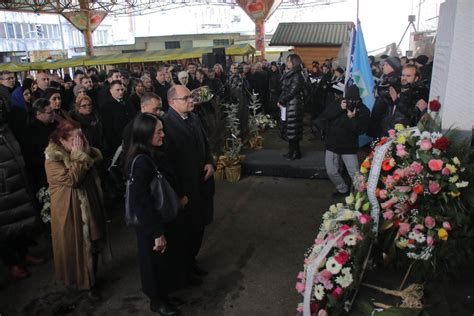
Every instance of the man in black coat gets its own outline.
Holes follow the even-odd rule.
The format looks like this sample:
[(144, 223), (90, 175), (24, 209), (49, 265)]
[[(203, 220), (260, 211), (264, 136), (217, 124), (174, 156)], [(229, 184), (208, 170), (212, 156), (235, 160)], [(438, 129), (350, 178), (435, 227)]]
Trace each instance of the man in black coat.
[(111, 94), (110, 93), (110, 86), (113, 81), (121, 81), (122, 77), (121, 72), (117, 69), (112, 69), (107, 73), (107, 77), (103, 84), (98, 93), (98, 101), (99, 107), (110, 99)]
[(110, 97), (100, 106), (100, 112), (102, 119), (105, 140), (104, 149), (104, 157), (111, 158), (122, 142), (122, 134), (125, 127), (134, 117), (136, 112), (132, 105), (128, 103), (123, 99), (124, 95), (124, 87), (121, 81), (117, 80), (110, 83), (110, 91), (109, 89)]
[(358, 140), (359, 135), (364, 134), (367, 130), (370, 115), (370, 111), (362, 102), (359, 95), (359, 90), (357, 86), (353, 85), (346, 88), (345, 97), (340, 103), (336, 101), (331, 105), (329, 105), (325, 112), (321, 115), (321, 120), (327, 120), (326, 145), (325, 163), (328, 176), (335, 186), (337, 190), (332, 197), (341, 197), (349, 194), (349, 189), (339, 172), (340, 162), (341, 159), (344, 163), (352, 180), (358, 172), (359, 168), (357, 153), (359, 147)]
[(161, 98), (162, 102), (162, 107), (164, 112), (167, 112), (169, 107), (167, 93), (171, 86), (165, 79), (166, 69), (165, 67), (160, 67), (156, 74), (156, 81), (154, 85), (154, 92)]
[(194, 106), (189, 89), (179, 84), (170, 88), (168, 92), (168, 97), (170, 108), (164, 119), (165, 125), (165, 133), (166, 155), (173, 164), (173, 168), (176, 174), (176, 190), (181, 199), (187, 197), (188, 201), (183, 213), (188, 218), (187, 223), (182, 231), (189, 236), (187, 244), (189, 248), (188, 257), (190, 270), (199, 276), (208, 273), (197, 266), (195, 258), (198, 254), (201, 247), (205, 226), (210, 224), (213, 220), (214, 168), (214, 163), (203, 127), (197, 115), (193, 113)]

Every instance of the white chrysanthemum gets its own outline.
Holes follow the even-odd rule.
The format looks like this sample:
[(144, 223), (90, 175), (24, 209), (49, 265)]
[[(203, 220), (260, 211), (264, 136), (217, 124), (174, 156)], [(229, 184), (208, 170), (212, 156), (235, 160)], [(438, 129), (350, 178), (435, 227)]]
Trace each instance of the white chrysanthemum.
[(432, 152), (435, 156), (437, 156), (441, 155), (441, 151), (438, 149), (434, 148), (433, 147)]
[(416, 237), (414, 232), (410, 232), (408, 235), (409, 239), (415, 239), (415, 237)]
[(431, 134), (431, 138), (433, 142), (437, 142), (435, 141), (439, 139), (444, 136), (441, 133), (437, 132), (432, 132)]
[(418, 243), (424, 243), (426, 239), (426, 237), (422, 234), (416, 234), (415, 239)]
[(458, 166), (461, 164), (460, 159), (459, 161), (458, 157), (453, 157), (455, 158), (452, 158), (453, 163)]
[(337, 203), (336, 206), (338, 209), (342, 209), (344, 207), (343, 203)]
[(469, 182), (465, 181), (461, 181), (463, 182), (456, 183), (456, 187), (459, 188), (463, 188), (468, 186), (469, 184)]
[(328, 259), (326, 263), (326, 269), (334, 275), (339, 273), (342, 267), (342, 265), (337, 262), (334, 257), (332, 257)]
[(330, 212), (334, 214), (338, 212), (336, 205), (332, 204), (334, 205), (331, 205), (329, 209), (330, 211)]
[(422, 132), (422, 133), (420, 137), (422, 139), (431, 139), (431, 133), (426, 131)]
[(349, 274), (351, 273), (351, 269), (350, 267), (346, 267), (342, 269), (341, 272), (343, 274)]
[(322, 217), (324, 221), (325, 220), (328, 220), (330, 218), (330, 214), (331, 213), (327, 212), (325, 213), (324, 213)]
[(346, 288), (353, 282), (353, 278), (351, 274), (344, 274), (343, 276), (339, 276), (335, 278), (336, 283), (340, 285), (342, 288)]
[(459, 176), (457, 175), (455, 175), (451, 177), (450, 176), (449, 181), (450, 183), (454, 183), (458, 181), (459, 180)]
[(319, 284), (318, 283), (315, 287), (314, 292), (314, 296), (315, 296), (317, 300), (321, 301), (324, 297), (325, 294), (323, 285)]
[(349, 235), (345, 237), (344, 236), (344, 241), (346, 245), (350, 246), (354, 246), (355, 245), (357, 240), (355, 235)]

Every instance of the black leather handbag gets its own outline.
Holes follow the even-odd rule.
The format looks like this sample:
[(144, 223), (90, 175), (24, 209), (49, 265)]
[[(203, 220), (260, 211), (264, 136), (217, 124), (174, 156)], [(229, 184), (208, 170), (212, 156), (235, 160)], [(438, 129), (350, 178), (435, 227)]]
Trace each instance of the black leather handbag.
[(154, 210), (159, 216), (164, 224), (172, 222), (177, 216), (180, 209), (182, 208), (179, 197), (163, 175), (157, 168), (153, 160), (146, 155), (141, 154), (136, 156), (132, 162), (129, 176), (126, 183), (125, 212), (125, 221), (128, 226), (140, 226), (141, 224), (136, 216), (135, 212), (133, 210), (133, 205), (130, 204), (130, 191), (133, 185), (133, 175), (134, 165), (137, 159), (141, 156), (145, 157), (151, 161), (155, 169), (155, 176), (150, 184), (150, 189), (154, 202)]

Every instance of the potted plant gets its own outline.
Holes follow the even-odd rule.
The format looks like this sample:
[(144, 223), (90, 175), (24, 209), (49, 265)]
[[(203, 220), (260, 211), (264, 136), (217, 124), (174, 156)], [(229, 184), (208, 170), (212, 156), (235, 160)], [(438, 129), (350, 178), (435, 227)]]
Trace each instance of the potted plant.
[(224, 104), (224, 111), (227, 115), (226, 120), (226, 134), (227, 134), (223, 156), (219, 157), (218, 164), (221, 163), (224, 167), (226, 179), (231, 182), (237, 182), (241, 176), (241, 163), (244, 157), (240, 153), (243, 145), (240, 136), (238, 113), (238, 104)]
[(258, 113), (258, 110), (262, 107), (257, 93), (253, 92), (251, 96), (249, 107), (250, 111), (249, 128), (250, 137), (249, 142), (250, 148), (255, 149), (263, 149), (263, 142), (264, 138), (260, 134), (268, 127), (272, 128), (276, 127), (276, 122), (268, 114)]

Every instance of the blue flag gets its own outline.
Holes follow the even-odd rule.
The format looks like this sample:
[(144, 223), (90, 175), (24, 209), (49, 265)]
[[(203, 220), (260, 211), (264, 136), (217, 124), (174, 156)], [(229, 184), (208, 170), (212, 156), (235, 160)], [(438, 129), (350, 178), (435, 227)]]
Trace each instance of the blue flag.
[[(366, 48), (362, 30), (360, 23), (357, 24), (357, 29), (353, 31), (351, 47), (351, 54), (348, 62), (349, 66), (346, 79), (346, 84), (356, 84), (359, 89), (360, 96), (363, 102), (369, 109), (371, 112), (375, 102), (374, 89), (374, 80), (369, 62), (368, 61), (368, 54)], [(359, 143), (361, 146), (367, 144), (370, 140), (369, 136), (364, 135), (359, 138)]]

